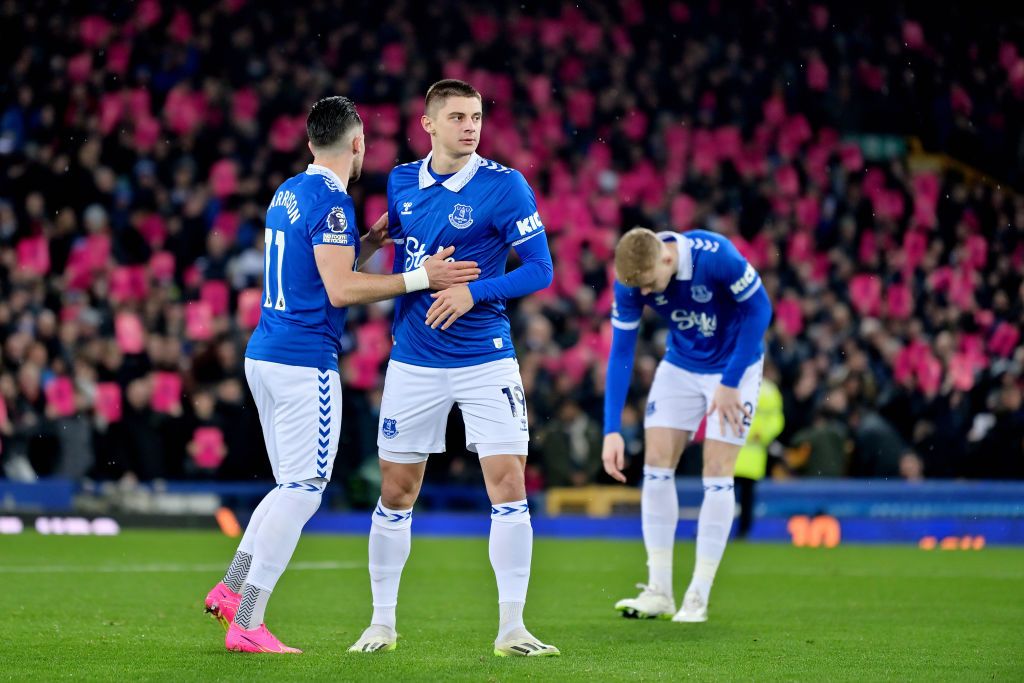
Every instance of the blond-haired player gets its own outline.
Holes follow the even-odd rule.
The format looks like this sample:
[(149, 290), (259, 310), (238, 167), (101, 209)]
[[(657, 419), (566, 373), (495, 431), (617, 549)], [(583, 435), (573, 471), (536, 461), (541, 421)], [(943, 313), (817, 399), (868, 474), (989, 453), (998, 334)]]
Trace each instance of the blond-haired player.
[[(628, 617), (667, 618), (682, 622), (706, 622), (709, 593), (728, 539), (734, 515), (733, 470), (756, 406), (763, 365), (763, 337), (773, 310), (756, 271), (726, 238), (700, 229), (683, 234), (635, 228), (626, 233), (616, 247), (612, 345), (607, 372), (603, 461), (606, 472), (623, 483), (624, 447), (619, 425), (629, 386), (637, 337), (644, 305), (652, 307), (671, 326), (667, 351), (655, 374), (645, 413), (645, 459), (641, 508), (643, 537), (648, 557), (649, 578), (638, 597), (620, 600), (614, 607)], [(695, 569), (678, 613), (675, 609), (672, 576), (673, 549), (679, 509), (674, 472), (688, 440), (706, 415), (708, 419), (703, 454), (703, 502), (699, 513)]]

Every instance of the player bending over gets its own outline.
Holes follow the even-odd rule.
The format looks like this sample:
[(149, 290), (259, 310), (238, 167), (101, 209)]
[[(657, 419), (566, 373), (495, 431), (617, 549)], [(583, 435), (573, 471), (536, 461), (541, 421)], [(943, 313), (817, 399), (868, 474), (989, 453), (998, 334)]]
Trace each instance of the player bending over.
[[(608, 365), (605, 410), (604, 468), (614, 478), (623, 483), (624, 447), (619, 425), (630, 381), (639, 325), (644, 305), (650, 306), (671, 325), (667, 351), (655, 374), (645, 413), (645, 459), (641, 507), (643, 537), (648, 556), (649, 580), (638, 597), (618, 601), (614, 607), (628, 617), (669, 618), (679, 622), (706, 622), (710, 590), (727, 542), (734, 515), (733, 475), (736, 459), (755, 411), (763, 367), (763, 338), (773, 310), (756, 271), (726, 238), (700, 229), (682, 234), (634, 228), (623, 236), (616, 248), (612, 346)], [(703, 453), (703, 502), (699, 513), (695, 569), (679, 612), (675, 612), (672, 576), (673, 548), (679, 510), (674, 472), (688, 440), (706, 414), (708, 418)]]
[(354, 205), (346, 190), (347, 183), (359, 177), (365, 150), (362, 123), (353, 103), (345, 97), (328, 97), (313, 105), (307, 119), (308, 146), (315, 158), (306, 171), (282, 183), (270, 203), (266, 216), (263, 303), (260, 321), (249, 342), (245, 356), (246, 377), (256, 403), (276, 485), (254, 511), (236, 553), (224, 577), (206, 596), (206, 609), (227, 626), (226, 649), (243, 652), (300, 653), (282, 644), (264, 625), (264, 614), (269, 597), (292, 555), (304, 525), (319, 507), (323, 490), (330, 479), (339, 438), (341, 420), (340, 343), (349, 304), (375, 302), (429, 287), (440, 290), (473, 280), (479, 272), (474, 263), (444, 261), (454, 250), (450, 247), (402, 275), (361, 274), (355, 267), (387, 240), (386, 216), (382, 216), (361, 240), (356, 225)]
[[(370, 625), (350, 650), (362, 652), (387, 651), (396, 647), (396, 610), (400, 577), (410, 552), (413, 505), (420, 490), (428, 454), (445, 451), (445, 427), (451, 406), (458, 402), (465, 420), (467, 449), (478, 454), (491, 503), (490, 558), (497, 580), (500, 620), (494, 651), (498, 656), (556, 656), (558, 651), (527, 632), (522, 617), (531, 565), (532, 531), (523, 475), (529, 437), (525, 396), (512, 342), (504, 301), (548, 287), (553, 271), (544, 231), (532, 191), (520, 173), (476, 155), (482, 124), (481, 94), (463, 81), (447, 80), (435, 83), (427, 92), (422, 127), (431, 136), (432, 152), (424, 159), (394, 168), (388, 182), (389, 231), (396, 244), (395, 272), (409, 272), (443, 245), (456, 245), (459, 255), (479, 262), (483, 279), (435, 294), (415, 293), (401, 297), (396, 305), (393, 330), (394, 344), (382, 398), (378, 442), (382, 481), (381, 497), (371, 517), (369, 564), (374, 609)], [(504, 268), (510, 247), (515, 249), (523, 264), (506, 275)]]

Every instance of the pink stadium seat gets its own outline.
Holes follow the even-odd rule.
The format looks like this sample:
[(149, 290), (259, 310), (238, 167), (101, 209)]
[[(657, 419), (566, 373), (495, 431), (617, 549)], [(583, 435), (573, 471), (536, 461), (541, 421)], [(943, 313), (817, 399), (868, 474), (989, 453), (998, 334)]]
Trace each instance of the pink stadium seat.
[(122, 394), (120, 386), (115, 382), (101, 382), (96, 384), (96, 392), (94, 406), (97, 415), (108, 423), (115, 423), (120, 421), (123, 413)]
[(203, 283), (200, 289), (200, 299), (209, 305), (211, 311), (213, 316), (220, 316), (228, 313), (230, 290), (225, 282), (218, 280), (210, 280)]
[(185, 307), (185, 314), (186, 336), (195, 341), (206, 341), (213, 337), (213, 330), (214, 316), (212, 307), (208, 302), (200, 300), (187, 303)]
[(152, 372), (152, 383), (151, 406), (154, 411), (162, 413), (172, 412), (176, 407), (180, 406), (182, 387), (182, 381), (179, 373), (166, 371)]
[(72, 415), (76, 412), (74, 387), (71, 379), (65, 376), (56, 376), (45, 384), (45, 393), (48, 412), (57, 417), (67, 417)]
[(137, 314), (130, 312), (122, 311), (115, 316), (115, 338), (118, 346), (124, 354), (139, 354), (145, 349), (145, 332), (141, 320)]
[(259, 321), (262, 305), (262, 293), (260, 289), (254, 288), (249, 288), (240, 292), (238, 297), (236, 319), (238, 325), (244, 329), (249, 330), (255, 329)]
[(195, 429), (190, 445), (190, 452), (193, 460), (198, 467), (205, 469), (217, 469), (226, 455), (226, 446), (222, 430), (215, 426), (202, 426)]
[(48, 243), (45, 237), (40, 236), (22, 238), (17, 244), (16, 249), (17, 264), (20, 271), (41, 277), (50, 271), (50, 260)]

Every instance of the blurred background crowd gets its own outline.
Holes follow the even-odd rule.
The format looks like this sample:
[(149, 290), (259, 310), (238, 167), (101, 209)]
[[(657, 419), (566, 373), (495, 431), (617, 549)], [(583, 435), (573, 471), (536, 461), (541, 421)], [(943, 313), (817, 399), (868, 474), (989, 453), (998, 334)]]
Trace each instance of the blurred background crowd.
[[(556, 266), (553, 287), (508, 306), (532, 419), (530, 490), (599, 482), (604, 366), (610, 342), (610, 254), (619, 234), (635, 224), (668, 231), (704, 227), (729, 236), (760, 272), (776, 311), (767, 341), (768, 375), (781, 390), (785, 424), (771, 448), (773, 477), (1024, 478), (1024, 306), (1024, 31), (976, 6), (892, 4), (876, 14), (834, 3), (694, 2), (527, 3), (397, 2), (39, 2), (0, 1), (0, 54), (8, 72), (0, 91), (0, 441), (3, 474), (16, 480), (55, 475), (81, 479), (249, 478), (269, 475), (256, 413), (242, 375), (243, 348), (259, 316), (264, 212), (275, 187), (309, 163), (303, 122), (312, 101), (341, 93), (357, 101), (367, 130), (364, 177), (349, 188), (368, 225), (384, 210), (384, 187), (391, 166), (424, 156), (430, 145), (418, 122), (426, 86), (441, 77), (465, 78), (485, 95), (481, 154), (521, 170), (535, 190)], [(334, 473), (344, 486), (375, 462), (377, 410), (388, 351), (390, 303), (352, 311), (343, 363), (345, 431)], [(636, 481), (645, 395), (665, 343), (665, 327), (652, 318), (645, 324), (624, 429)], [(465, 454), (458, 411), (449, 420), (449, 457), (432, 459), (429, 476), (446, 481), (475, 481), (479, 467)], [(381, 253), (370, 267), (389, 272), (390, 255)], [(687, 456), (682, 470), (699, 471), (699, 459)]]

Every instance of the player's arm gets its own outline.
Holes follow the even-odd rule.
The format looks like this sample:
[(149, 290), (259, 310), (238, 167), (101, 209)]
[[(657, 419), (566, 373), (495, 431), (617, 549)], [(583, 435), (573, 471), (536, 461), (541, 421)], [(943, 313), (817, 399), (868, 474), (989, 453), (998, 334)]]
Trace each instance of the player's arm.
[(421, 267), (407, 273), (384, 275), (359, 272), (353, 268), (356, 257), (354, 247), (327, 245), (316, 245), (314, 251), (317, 266), (332, 306), (339, 307), (376, 302), (396, 297), (406, 293), (427, 289), (439, 290), (470, 282), (478, 277), (480, 272), (475, 262), (448, 262), (444, 260), (454, 253), (454, 247), (450, 246), (425, 260)]
[(725, 247), (719, 255), (711, 272), (733, 299), (739, 320), (738, 337), (728, 364), (723, 372), (721, 382), (709, 407), (709, 414), (718, 409), (720, 421), (730, 425), (737, 436), (743, 436), (743, 415), (750, 417), (749, 411), (742, 405), (738, 388), (741, 378), (747, 367), (757, 360), (757, 351), (771, 320), (772, 306), (765, 291), (758, 273), (739, 253), (731, 243), (725, 242)]
[(357, 261), (357, 269), (361, 270), (368, 260), (382, 247), (394, 243), (389, 237), (389, 222), (388, 213), (384, 213), (379, 218), (360, 239), (360, 246), (359, 255)]
[(480, 272), (475, 262), (444, 262), (454, 251), (454, 247), (449, 247), (426, 260), (421, 267), (407, 273), (386, 275), (362, 273), (353, 269), (358, 255), (355, 246), (359, 241), (351, 197), (345, 196), (335, 200), (337, 204), (326, 208), (311, 226), (310, 235), (318, 270), (331, 303), (335, 307), (374, 302), (396, 297), (405, 293), (427, 289), (444, 289), (476, 279)]
[(623, 473), (625, 445), (620, 433), (622, 412), (625, 405), (631, 378), (643, 305), (636, 290), (615, 282), (612, 321), (613, 330), (612, 343), (607, 365), (604, 410), (604, 439), (602, 458), (605, 471), (616, 480), (625, 483), (626, 479)]
[(432, 295), (435, 300), (428, 312), (426, 323), (434, 328), (446, 329), (477, 303), (522, 297), (548, 287), (553, 280), (553, 266), (544, 228), (537, 211), (535, 198), (532, 191), (520, 173), (514, 171), (510, 176), (510, 191), (500, 200), (494, 224), (505, 237), (506, 244), (515, 249), (521, 263), (514, 270), (499, 277), (476, 281), (465, 287), (459, 287)]

